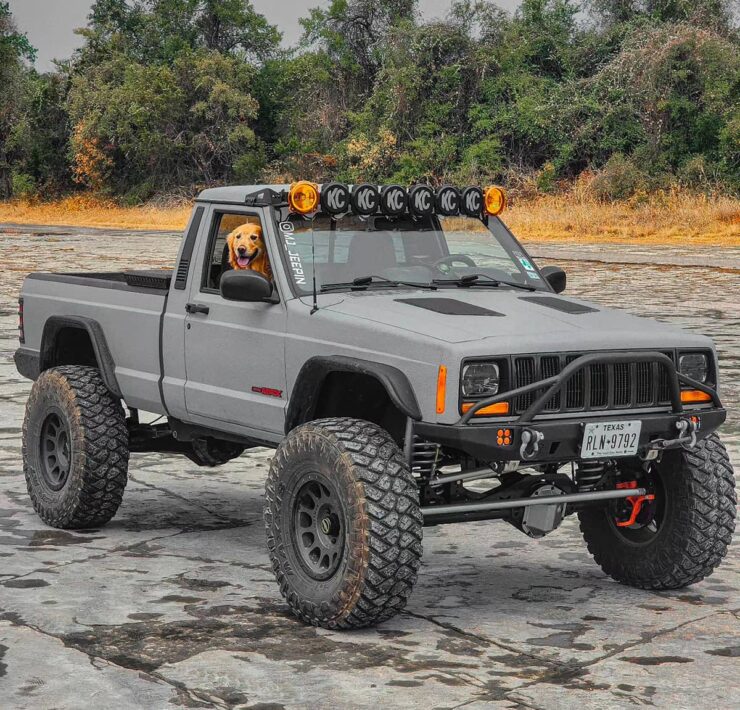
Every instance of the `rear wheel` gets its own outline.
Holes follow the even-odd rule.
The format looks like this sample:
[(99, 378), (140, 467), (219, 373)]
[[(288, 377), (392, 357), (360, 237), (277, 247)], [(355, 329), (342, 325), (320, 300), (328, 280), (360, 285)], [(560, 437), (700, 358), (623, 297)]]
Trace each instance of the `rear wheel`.
[(386, 431), (374, 424), (357, 419), (337, 418), (313, 421), (294, 429), (278, 448), (267, 479), (265, 514), (268, 547), (274, 571), (282, 593), (294, 614), (307, 623), (328, 628), (357, 628), (377, 624), (392, 617), (404, 607), (416, 580), (421, 556), (422, 521), (416, 484), (398, 447)]
[(128, 436), (124, 412), (120, 402), (108, 391), (97, 368), (83, 366), (63, 366), (43, 372), (35, 382), (28, 400), (23, 428), (23, 451), (24, 469), (29, 495), (36, 511), (45, 523), (58, 528), (79, 529), (101, 526), (110, 520), (118, 510), (126, 483), (129, 457)]
[(590, 552), (604, 571), (615, 580), (631, 586), (650, 589), (676, 589), (695, 583), (710, 575), (725, 556), (735, 527), (736, 499), (734, 476), (727, 452), (716, 434), (712, 434), (691, 450), (679, 449), (666, 451), (660, 463), (653, 463), (637, 482), (655, 495), (654, 501), (647, 501), (631, 525), (619, 526), (619, 522), (629, 522), (628, 511), (619, 508), (624, 503), (614, 503), (603, 509), (586, 510), (579, 513), (581, 529)]

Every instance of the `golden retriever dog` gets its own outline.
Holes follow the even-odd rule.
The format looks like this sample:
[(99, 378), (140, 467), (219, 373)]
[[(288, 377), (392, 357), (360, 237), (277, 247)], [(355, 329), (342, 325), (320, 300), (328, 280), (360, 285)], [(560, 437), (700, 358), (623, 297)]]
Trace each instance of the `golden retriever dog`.
[(235, 228), (227, 237), (227, 243), (229, 251), (229, 262), (232, 268), (236, 270), (250, 269), (258, 272), (272, 281), (272, 273), (262, 232), (262, 228), (255, 224), (248, 223)]

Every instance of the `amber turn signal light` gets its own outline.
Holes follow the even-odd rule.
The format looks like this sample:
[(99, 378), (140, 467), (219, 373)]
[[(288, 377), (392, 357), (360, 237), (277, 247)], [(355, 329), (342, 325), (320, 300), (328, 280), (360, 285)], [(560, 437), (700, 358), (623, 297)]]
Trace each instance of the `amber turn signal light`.
[(436, 398), (436, 414), (443, 414), (445, 410), (446, 389), (447, 375), (447, 368), (443, 365), (439, 366), (438, 376)]
[(507, 203), (506, 194), (502, 188), (495, 186), (488, 186), (484, 192), (484, 210), (487, 215), (496, 216), (504, 211)]
[[(475, 412), (474, 416), (487, 416), (504, 415), (509, 414), (509, 402), (499, 402), (482, 408)], [(467, 412), (477, 403), (471, 402), (464, 402), (461, 408), (463, 413)]]
[(318, 186), (313, 183), (306, 181), (300, 181), (290, 186), (288, 197), (288, 201), (290, 209), (295, 212), (302, 214), (307, 214), (317, 211), (319, 204), (319, 191)]
[(700, 403), (712, 401), (711, 395), (705, 392), (698, 390), (683, 390), (681, 393), (681, 402), (685, 404), (688, 403)]

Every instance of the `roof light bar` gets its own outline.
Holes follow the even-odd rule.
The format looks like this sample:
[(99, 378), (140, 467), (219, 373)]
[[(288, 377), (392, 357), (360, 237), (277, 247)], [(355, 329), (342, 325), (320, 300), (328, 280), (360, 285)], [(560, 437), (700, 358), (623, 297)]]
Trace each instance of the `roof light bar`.
[(498, 215), (506, 208), (507, 200), (504, 190), (497, 186), (489, 186), (484, 190), (476, 186), (469, 186), (461, 190), (451, 185), (444, 185), (435, 190), (427, 185), (419, 184), (407, 189), (401, 185), (393, 184), (380, 187), (365, 183), (350, 186), (337, 182), (325, 183), (321, 186), (307, 181), (301, 181), (291, 185), (288, 195), (288, 203), (291, 211), (309, 216), (321, 209), (324, 213), (335, 216), (351, 212), (365, 217), (379, 213), (393, 218), (409, 213), (414, 218), (428, 217), (435, 213), (444, 216), (462, 215), (474, 218)]

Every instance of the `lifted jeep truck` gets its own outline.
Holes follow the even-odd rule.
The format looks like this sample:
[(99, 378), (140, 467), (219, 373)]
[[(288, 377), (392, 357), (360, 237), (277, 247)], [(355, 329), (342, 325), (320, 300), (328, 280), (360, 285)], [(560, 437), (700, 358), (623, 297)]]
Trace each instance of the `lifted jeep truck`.
[[(724, 557), (734, 528), (736, 501), (731, 462), (716, 432), (726, 416), (718, 395), (718, 361), (711, 339), (562, 295), (566, 274), (557, 267), (539, 268), (498, 216), (506, 201), (501, 189), (323, 184), (304, 183), (221, 188), (202, 191), (195, 204), (173, 272), (30, 274), (21, 289), (18, 370), (33, 381), (23, 428), (24, 470), (33, 506), (46, 524), (63, 528), (97, 528), (115, 516), (125, 489), (130, 452), (180, 452), (202, 466), (219, 465), (256, 446), (276, 448), (266, 483), (265, 520), (269, 553), (280, 589), (293, 613), (306, 622), (331, 628), (355, 628), (385, 621), (404, 607), (418, 575), (423, 525), (501, 519), (536, 539), (556, 530), (566, 515), (577, 514), (588, 549), (604, 571), (620, 583), (647, 589), (681, 588), (707, 577)], [(250, 221), (261, 225), (275, 281), (251, 270), (230, 270), (226, 234)], [(139, 412), (162, 414), (165, 423), (145, 423)]]

